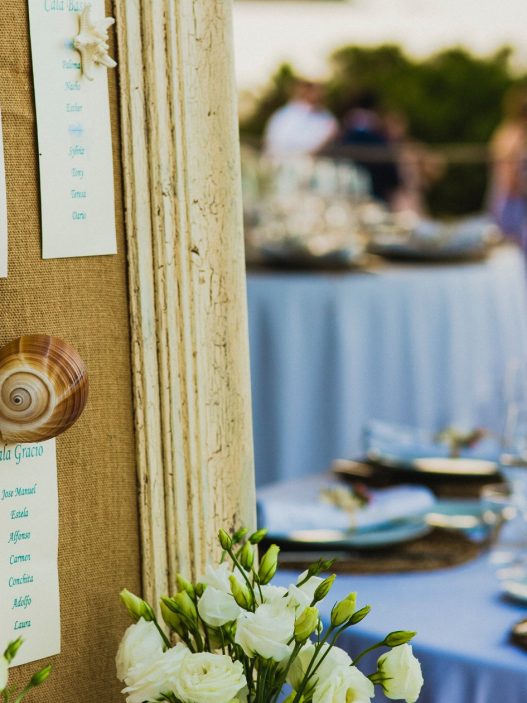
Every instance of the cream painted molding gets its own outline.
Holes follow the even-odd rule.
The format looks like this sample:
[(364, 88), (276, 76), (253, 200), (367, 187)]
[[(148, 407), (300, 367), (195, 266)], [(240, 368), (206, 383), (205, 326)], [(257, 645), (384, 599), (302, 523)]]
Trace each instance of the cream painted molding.
[(138, 468), (140, 487), (144, 592), (149, 599), (174, 590), (177, 570), (196, 577), (216, 550), (216, 535), (218, 527), (254, 526), (254, 482), (240, 169), (233, 59), (231, 0), (114, 0), (119, 48), (123, 161), (127, 227)]

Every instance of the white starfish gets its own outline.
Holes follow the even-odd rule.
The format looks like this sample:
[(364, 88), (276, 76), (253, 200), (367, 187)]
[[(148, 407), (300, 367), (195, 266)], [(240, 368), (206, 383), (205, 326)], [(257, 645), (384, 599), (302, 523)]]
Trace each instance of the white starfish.
[(109, 47), (108, 42), (108, 28), (115, 23), (115, 19), (111, 17), (104, 18), (97, 21), (91, 20), (91, 4), (86, 4), (79, 17), (79, 33), (73, 40), (73, 46), (80, 53), (81, 59), (81, 69), (83, 74), (90, 80), (94, 80), (93, 70), (96, 65), (102, 65), (108, 68), (114, 68), (117, 64), (108, 54)]

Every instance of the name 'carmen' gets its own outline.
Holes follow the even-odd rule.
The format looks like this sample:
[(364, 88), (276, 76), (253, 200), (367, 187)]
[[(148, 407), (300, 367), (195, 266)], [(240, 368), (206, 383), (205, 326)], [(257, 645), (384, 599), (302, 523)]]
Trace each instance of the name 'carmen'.
[(14, 555), (16, 554), (11, 554), (9, 560), (9, 564), (12, 565), (19, 564), (17, 563), (30, 562), (31, 560), (31, 554), (22, 554)]

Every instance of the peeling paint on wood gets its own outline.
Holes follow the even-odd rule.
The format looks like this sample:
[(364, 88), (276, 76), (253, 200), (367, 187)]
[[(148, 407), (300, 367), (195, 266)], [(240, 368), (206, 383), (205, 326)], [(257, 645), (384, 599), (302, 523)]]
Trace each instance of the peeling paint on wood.
[(129, 255), (130, 304), (134, 357), (135, 406), (143, 554), (144, 593), (149, 599), (174, 590), (177, 571), (198, 577), (215, 549), (218, 527), (254, 526), (254, 481), (239, 153), (231, 28), (231, 3), (227, 0), (156, 0), (146, 3), (135, 0), (117, 0), (115, 7), (119, 45), (123, 155)]

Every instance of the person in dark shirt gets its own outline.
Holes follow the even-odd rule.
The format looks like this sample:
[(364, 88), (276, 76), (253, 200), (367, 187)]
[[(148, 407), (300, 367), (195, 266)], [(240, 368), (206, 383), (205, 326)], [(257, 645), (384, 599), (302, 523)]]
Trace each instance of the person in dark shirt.
[(379, 112), (378, 100), (376, 95), (369, 91), (364, 91), (344, 115), (339, 143), (346, 148), (346, 153), (358, 165), (367, 171), (371, 180), (372, 196), (389, 203), (391, 195), (400, 184), (400, 180), (395, 157), (388, 138), (384, 130), (382, 117)]

